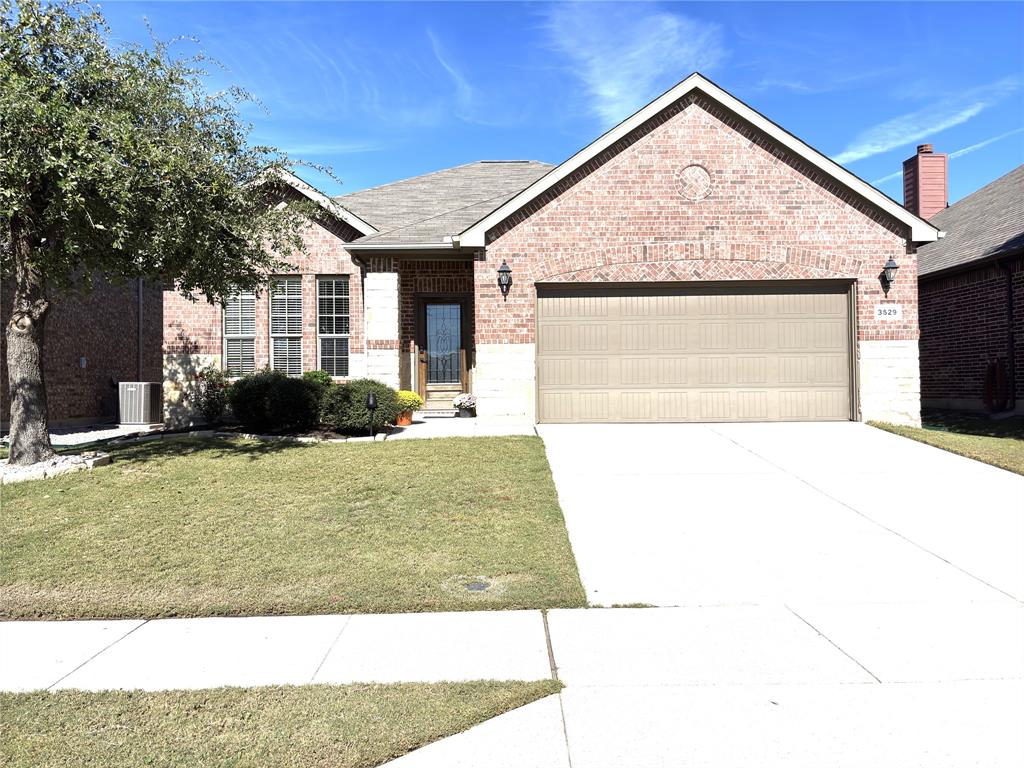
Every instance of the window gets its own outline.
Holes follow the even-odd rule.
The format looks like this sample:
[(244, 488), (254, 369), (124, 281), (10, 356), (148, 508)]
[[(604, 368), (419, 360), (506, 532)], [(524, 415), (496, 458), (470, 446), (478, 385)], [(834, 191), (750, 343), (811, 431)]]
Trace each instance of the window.
[(320, 278), (318, 282), (318, 324), (319, 368), (336, 377), (347, 377), (349, 373), (349, 334), (350, 328), (349, 305), (349, 283), (347, 275), (342, 277)]
[(223, 322), (224, 350), (223, 367), (228, 376), (240, 376), (252, 373), (255, 368), (254, 352), (255, 332), (255, 295), (251, 292), (241, 292), (228, 298), (225, 304)]
[(274, 279), (271, 286), (270, 307), (271, 367), (290, 375), (300, 375), (302, 371), (302, 290), (301, 279), (296, 277)]

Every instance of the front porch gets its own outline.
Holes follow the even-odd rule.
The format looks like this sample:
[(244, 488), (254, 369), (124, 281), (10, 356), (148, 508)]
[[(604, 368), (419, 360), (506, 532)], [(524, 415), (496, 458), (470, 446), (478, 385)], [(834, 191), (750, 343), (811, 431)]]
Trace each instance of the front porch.
[(467, 259), (435, 259), (400, 257), (374, 257), (369, 262), (364, 278), (365, 284), (367, 375), (399, 388), (417, 392), (425, 401), (425, 413), (451, 411), (453, 397), (471, 391), (474, 360), (474, 321), (473, 262)]

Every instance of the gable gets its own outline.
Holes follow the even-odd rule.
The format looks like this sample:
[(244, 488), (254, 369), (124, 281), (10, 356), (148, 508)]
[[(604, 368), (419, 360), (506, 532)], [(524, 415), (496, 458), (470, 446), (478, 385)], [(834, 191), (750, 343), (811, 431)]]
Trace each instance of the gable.
[(625, 150), (655, 131), (694, 104), (699, 104), (709, 113), (719, 112), (740, 133), (746, 133), (750, 141), (770, 147), (769, 151), (803, 171), (804, 175), (856, 207), (870, 217), (906, 231), (908, 239), (917, 242), (929, 242), (938, 238), (938, 229), (905, 209), (897, 203), (699, 75), (695, 73), (566, 161), (453, 239), (462, 247), (482, 247), (504, 230), (529, 217)]

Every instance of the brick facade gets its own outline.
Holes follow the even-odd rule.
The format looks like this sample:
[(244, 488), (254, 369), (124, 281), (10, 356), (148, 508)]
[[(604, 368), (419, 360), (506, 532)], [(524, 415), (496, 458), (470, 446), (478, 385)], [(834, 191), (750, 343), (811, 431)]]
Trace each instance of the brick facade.
[[(51, 423), (112, 421), (118, 418), (117, 383), (121, 381), (160, 381), (161, 293), (159, 286), (144, 284), (142, 296), (143, 313), (141, 371), (139, 352), (138, 289), (135, 281), (123, 287), (98, 282), (89, 294), (54, 298), (46, 323), (43, 362)], [(5, 344), (0, 360), (0, 422), (8, 423), (11, 410)], [(0, 321), (5, 329), (9, 320), (13, 293), (11, 281), (5, 277), (0, 305)]]
[[(857, 281), (859, 340), (917, 340), (916, 256), (908, 251), (903, 230), (840, 190), (834, 182), (814, 173), (718, 106), (701, 99), (687, 98), (662, 113), (644, 130), (613, 147), (571, 177), (543, 202), (496, 229), (483, 257), (476, 261), (478, 343), (530, 343), (534, 342), (533, 282), (605, 281), (612, 282), (849, 278)], [(695, 202), (681, 194), (680, 171), (693, 164), (703, 167), (711, 178), (710, 195)], [(874, 303), (885, 300), (901, 303), (904, 317), (899, 324), (874, 320)], [(496, 284), (496, 270), (504, 258), (512, 267), (515, 286), (504, 303)], [(902, 268), (886, 299), (877, 277), (889, 256)]]
[[(302, 308), (303, 316), (302, 349), (303, 370), (319, 369), (317, 331), (317, 277), (349, 275), (350, 328), (349, 347), (350, 375), (363, 375), (365, 366), (358, 364), (365, 352), (362, 271), (343, 246), (360, 234), (346, 225), (329, 221), (310, 222), (302, 236), (306, 251), (289, 258), (291, 270), (279, 272), (276, 276), (300, 276), (302, 281)], [(199, 371), (209, 365), (222, 366), (223, 344), (222, 308), (202, 300), (190, 301), (172, 289), (163, 292), (163, 353), (165, 416), (172, 423), (186, 423), (191, 417), (187, 396)], [(255, 367), (259, 369), (270, 365), (269, 294), (265, 291), (257, 297), (255, 309)]]
[[(899, 420), (912, 423), (918, 419), (916, 342), (918, 338), (916, 255), (908, 245), (906, 228), (854, 195), (717, 104), (695, 93), (682, 99), (584, 165), (488, 233), (488, 245), (475, 261), (476, 301), (476, 343), (481, 346), (535, 343), (535, 283), (819, 279), (848, 279), (856, 283), (858, 350), (869, 344), (890, 344), (902, 359), (887, 364), (886, 373), (904, 401), (897, 410)], [(496, 284), (497, 270), (504, 259), (512, 268), (514, 285), (505, 302)], [(881, 268), (891, 256), (901, 269), (886, 298), (879, 281)], [(902, 320), (875, 319), (875, 304), (885, 301), (902, 305)], [(889, 384), (873, 381), (872, 403), (879, 403)], [(516, 381), (528, 375), (529, 361), (524, 360)]]
[[(921, 382), (923, 403), (927, 407), (980, 410), (986, 409), (983, 397), (987, 367), (991, 361), (1002, 360), (1016, 380), (1016, 399), (1018, 406), (1024, 403), (1024, 302), (1024, 255), (1006, 263), (1008, 270), (995, 263), (948, 275), (922, 278), (920, 282), (921, 342)], [(1009, 334), (1011, 315), (1008, 305), (1008, 280), (1012, 288), (1014, 334), (1013, 367), (1010, 366)]]

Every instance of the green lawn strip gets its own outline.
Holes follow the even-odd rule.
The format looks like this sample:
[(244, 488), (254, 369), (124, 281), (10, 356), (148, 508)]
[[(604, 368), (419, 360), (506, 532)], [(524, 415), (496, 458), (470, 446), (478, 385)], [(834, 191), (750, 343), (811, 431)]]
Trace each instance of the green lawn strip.
[(913, 428), (878, 422), (868, 422), (874, 427), (1001, 468), (1024, 475), (1024, 437), (1013, 436), (1013, 432), (1007, 432), (1005, 437), (956, 431), (956, 427), (946, 423), (933, 423), (925, 422), (924, 428)]
[(73, 691), (0, 694), (0, 765), (50, 768), (94, 765), (115, 768), (146, 765), (187, 766), (279, 767), (284, 766), (350, 768), (376, 766), (409, 751), (556, 692), (561, 685), (551, 680), (535, 682), (499, 682), (239, 688), (160, 692), (120, 691), (94, 692)]
[[(534, 436), (314, 445), (234, 440), (163, 440), (112, 450), (112, 465), (49, 480), (22, 483), (3, 487), (3, 545), (0, 549), (0, 615), (9, 618), (89, 618), (340, 613), (570, 607), (586, 604), (542, 442)], [(471, 593), (463, 585), (476, 576), (491, 580), (491, 589)]]

